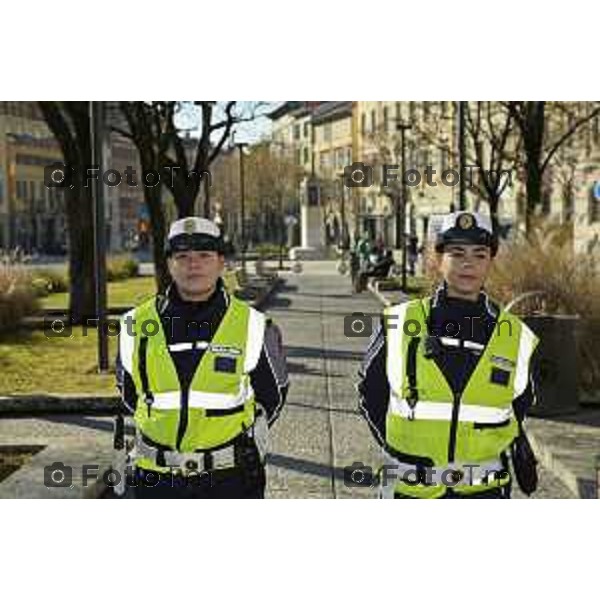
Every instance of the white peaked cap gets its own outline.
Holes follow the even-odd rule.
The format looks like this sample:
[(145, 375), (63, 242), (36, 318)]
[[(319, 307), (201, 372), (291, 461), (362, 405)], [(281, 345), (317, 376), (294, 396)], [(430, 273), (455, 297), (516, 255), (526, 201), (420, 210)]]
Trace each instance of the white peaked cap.
[(470, 211), (457, 211), (447, 214), (443, 219), (439, 233), (442, 234), (447, 231), (456, 227), (462, 229), (459, 219), (461, 215), (466, 214), (470, 215), (473, 218), (474, 222), (471, 226), (477, 228), (483, 229), (492, 234), (493, 230), (491, 220), (487, 215)]
[(201, 234), (216, 238), (220, 238), (220, 229), (213, 221), (199, 217), (186, 217), (173, 222), (170, 227), (168, 237), (169, 240), (176, 236), (184, 234)]

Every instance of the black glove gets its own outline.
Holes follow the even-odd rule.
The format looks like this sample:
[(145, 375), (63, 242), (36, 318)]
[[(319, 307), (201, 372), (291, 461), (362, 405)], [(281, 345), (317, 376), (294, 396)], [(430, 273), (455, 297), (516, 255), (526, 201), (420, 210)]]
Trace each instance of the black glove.
[(515, 477), (519, 486), (523, 493), (530, 495), (537, 490), (538, 480), (537, 466), (538, 462), (524, 431), (521, 424), (519, 422), (519, 434), (513, 441), (511, 445), (511, 456)]

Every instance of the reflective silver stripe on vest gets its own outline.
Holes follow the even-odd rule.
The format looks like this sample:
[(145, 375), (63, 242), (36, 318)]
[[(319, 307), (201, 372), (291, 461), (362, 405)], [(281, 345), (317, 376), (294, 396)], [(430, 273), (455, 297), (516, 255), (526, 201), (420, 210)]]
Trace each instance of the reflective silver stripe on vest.
[[(410, 418), (428, 420), (443, 420), (448, 421), (452, 420), (453, 402), (431, 402), (420, 400), (412, 410), (406, 399), (399, 399), (393, 392), (390, 397), (390, 404), (389, 409), (391, 413), (406, 418)], [(513, 414), (512, 407), (504, 409), (478, 405), (470, 405), (460, 404), (458, 421), (468, 422), (491, 423), (489, 424), (499, 423), (511, 418)]]
[[(192, 408), (217, 409), (224, 409), (233, 408), (243, 404), (252, 397), (252, 393), (249, 389), (237, 395), (231, 394), (199, 392), (200, 391), (190, 391), (188, 398), (188, 406)], [(181, 403), (181, 393), (178, 391), (173, 391), (154, 394), (154, 402), (152, 405), (153, 409), (180, 409)]]
[[(176, 451), (166, 450), (161, 453), (164, 456), (165, 466), (173, 468), (181, 468), (191, 461), (198, 464), (197, 470), (200, 471), (204, 469), (204, 452), (201, 451), (193, 453), (181, 453)], [(210, 450), (214, 470), (219, 469), (231, 468), (235, 466), (235, 457), (233, 444), (229, 446), (216, 450)], [(151, 460), (156, 463), (159, 452), (156, 448), (143, 441), (140, 434), (136, 435), (135, 448), (134, 453), (131, 455), (136, 458), (145, 458)]]
[[(119, 355), (123, 367), (131, 376), (133, 373), (133, 357), (135, 345), (135, 335), (129, 335), (126, 327), (124, 321), (128, 316), (135, 318), (135, 309), (133, 309), (123, 314), (121, 318), (119, 338)], [(130, 327), (133, 321), (129, 319)]]
[[(461, 341), (459, 338), (455, 338), (442, 336), (437, 339), (445, 346), (457, 347), (461, 347)], [(485, 346), (482, 344), (470, 341), (471, 340), (462, 340), (462, 344), (464, 348), (476, 350), (483, 350)]]
[(385, 313), (387, 318), (385, 319), (388, 352), (387, 350), (386, 368), (391, 390), (398, 390), (402, 389), (404, 374), (404, 359), (403, 352), (401, 352), (403, 335), (403, 327), (408, 306), (408, 302), (390, 307)]
[(486, 347), (482, 344), (481, 344), (467, 340), (463, 340), (465, 341), (463, 343), (465, 348), (477, 350), (482, 350)]
[(535, 336), (525, 323), (521, 323), (521, 333), (519, 343), (519, 349), (514, 382), (515, 398), (523, 394), (528, 384), (529, 368), (529, 363), (534, 347)]
[(442, 345), (448, 346), (459, 347), (460, 345), (460, 341), (458, 338), (446, 337), (442, 336), (438, 338)]
[(209, 347), (209, 342), (205, 341), (196, 341), (192, 342), (188, 342), (176, 343), (168, 345), (169, 351), (174, 352), (178, 352), (199, 349), (205, 349)]
[(266, 323), (266, 319), (264, 314), (253, 308), (249, 307), (248, 333), (245, 353), (244, 372), (249, 373), (255, 369), (259, 361), (263, 346), (264, 340), (264, 334)]

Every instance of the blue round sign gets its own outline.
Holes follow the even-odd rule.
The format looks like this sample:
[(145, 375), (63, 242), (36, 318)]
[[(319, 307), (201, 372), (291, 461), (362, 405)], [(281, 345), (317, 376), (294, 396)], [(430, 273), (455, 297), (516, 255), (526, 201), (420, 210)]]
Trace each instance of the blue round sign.
[(600, 181), (596, 181), (594, 184), (593, 189), (593, 193), (594, 197), (596, 200), (600, 200)]

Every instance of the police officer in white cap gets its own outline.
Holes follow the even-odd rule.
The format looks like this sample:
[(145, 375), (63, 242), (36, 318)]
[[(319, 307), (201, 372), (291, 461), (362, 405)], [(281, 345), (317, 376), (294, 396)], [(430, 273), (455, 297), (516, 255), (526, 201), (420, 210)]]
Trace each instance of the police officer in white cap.
[(519, 486), (527, 493), (533, 493), (536, 483), (535, 460), (525, 437), (523, 423), (527, 410), (534, 400), (534, 385), (530, 361), (539, 340), (518, 317), (506, 312), (485, 293), (483, 287), (498, 248), (498, 239), (487, 216), (459, 210), (445, 217), (435, 245), (437, 267), (443, 280), (432, 296), (404, 302), (386, 309), (381, 325), (372, 337), (360, 374), (359, 392), (361, 410), (384, 453), (384, 466), (381, 470), (381, 495), (385, 498), (509, 498), (511, 491), (510, 455)]
[(170, 227), (166, 248), (169, 271), (173, 281), (164, 296), (153, 297), (125, 315), (122, 320), (117, 365), (117, 381), (124, 405), (135, 421), (135, 446), (130, 455), (132, 470), (128, 473), (129, 495), (142, 498), (259, 498), (264, 496), (267, 429), (277, 418), (287, 395), (288, 380), (280, 332), (262, 313), (228, 293), (223, 284), (224, 244), (218, 227), (206, 218), (188, 217), (174, 222)]

